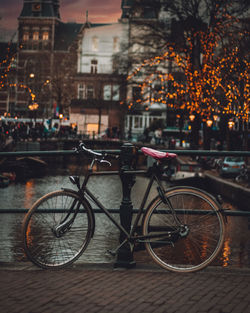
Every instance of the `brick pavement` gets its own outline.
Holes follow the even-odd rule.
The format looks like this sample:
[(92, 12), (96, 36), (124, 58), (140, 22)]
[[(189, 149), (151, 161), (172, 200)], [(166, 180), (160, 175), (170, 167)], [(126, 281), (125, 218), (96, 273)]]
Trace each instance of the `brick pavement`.
[(11, 266), (2, 264), (0, 268), (0, 312), (5, 313), (53, 313), (76, 313), (81, 312), (92, 313), (96, 312), (107, 313), (113, 312), (118, 313), (128, 312), (139, 313), (143, 312), (166, 313), (176, 312), (185, 313), (205, 312), (220, 313), (245, 313), (250, 312), (250, 270), (214, 268), (210, 267), (200, 272), (187, 274), (177, 274), (162, 270), (155, 266), (139, 264), (135, 269), (113, 269), (112, 265), (78, 265), (68, 269), (53, 271), (41, 270), (29, 265), (19, 265)]

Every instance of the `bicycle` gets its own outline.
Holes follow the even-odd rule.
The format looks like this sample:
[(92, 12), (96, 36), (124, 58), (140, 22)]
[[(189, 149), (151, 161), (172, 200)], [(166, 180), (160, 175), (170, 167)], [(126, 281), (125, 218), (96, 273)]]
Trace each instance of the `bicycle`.
[(248, 173), (248, 169), (244, 166), (242, 166), (241, 169), (240, 173), (235, 177), (235, 181), (238, 183), (241, 183), (248, 182), (249, 178)]
[[(192, 187), (172, 187), (164, 190), (161, 178), (164, 168), (168, 167), (172, 160), (176, 158), (176, 154), (158, 151), (147, 147), (141, 148), (141, 152), (146, 156), (153, 157), (155, 161), (150, 170), (149, 181), (137, 213), (130, 231), (126, 231), (123, 227), (91, 192), (87, 186), (90, 177), (94, 175), (104, 175), (108, 173), (92, 169), (97, 162), (111, 165), (111, 159), (119, 157), (112, 154), (96, 152), (85, 147), (81, 142), (75, 152), (92, 157), (91, 162), (82, 184), (80, 184), (79, 176), (70, 176), (71, 181), (79, 190), (63, 189), (49, 193), (36, 201), (24, 218), (23, 227), (23, 235), (24, 249), (28, 258), (35, 264), (46, 269), (62, 268), (74, 262), (85, 250), (94, 234), (95, 228), (95, 214), (91, 204), (94, 203), (112, 222), (118, 228), (125, 238), (114, 250), (110, 251), (113, 255), (117, 254), (120, 248), (127, 244), (133, 253), (138, 245), (144, 244), (148, 253), (156, 263), (165, 269), (177, 272), (193, 272), (202, 269), (208, 265), (218, 256), (223, 244), (225, 231), (224, 216), (220, 205), (215, 198), (206, 192)], [(152, 185), (156, 183), (158, 195), (145, 207)], [(131, 170), (127, 172), (135, 175), (141, 173), (136, 170)]]

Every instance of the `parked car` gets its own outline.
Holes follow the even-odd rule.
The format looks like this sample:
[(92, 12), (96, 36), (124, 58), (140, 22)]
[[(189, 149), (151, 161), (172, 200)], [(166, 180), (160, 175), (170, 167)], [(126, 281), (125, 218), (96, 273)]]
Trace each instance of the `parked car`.
[(220, 175), (223, 176), (229, 175), (233, 176), (237, 175), (241, 172), (242, 168), (246, 167), (246, 164), (243, 158), (243, 157), (228, 156), (227, 158), (226, 156), (221, 164), (219, 171)]

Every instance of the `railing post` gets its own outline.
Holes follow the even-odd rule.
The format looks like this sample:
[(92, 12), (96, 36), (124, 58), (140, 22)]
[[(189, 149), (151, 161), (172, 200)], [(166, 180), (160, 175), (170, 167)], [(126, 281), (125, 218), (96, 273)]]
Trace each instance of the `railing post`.
[[(122, 201), (120, 207), (120, 220), (121, 224), (127, 232), (130, 232), (133, 210), (133, 206), (131, 200), (131, 190), (135, 182), (135, 174), (127, 173), (125, 172), (133, 169), (133, 164), (135, 159), (135, 155), (136, 151), (134, 146), (129, 143), (124, 143), (121, 148), (120, 165), (120, 177), (122, 184), (122, 188), (123, 196)], [(114, 267), (133, 268), (136, 264), (133, 258), (133, 254), (130, 248), (129, 242), (120, 248), (118, 252), (116, 263), (115, 262)], [(123, 233), (120, 233), (120, 243), (124, 241), (125, 237)]]

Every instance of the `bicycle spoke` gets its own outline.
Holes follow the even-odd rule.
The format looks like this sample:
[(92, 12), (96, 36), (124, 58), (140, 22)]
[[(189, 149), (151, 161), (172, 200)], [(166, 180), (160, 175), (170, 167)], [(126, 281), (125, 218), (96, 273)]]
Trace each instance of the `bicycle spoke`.
[[(71, 206), (79, 200), (76, 195), (70, 192), (62, 191), (58, 191), (48, 194), (35, 204), (28, 214), (24, 223), (24, 247), (28, 257), (36, 264), (45, 268), (62, 267), (71, 263), (81, 255), (86, 248), (90, 240), (90, 232), (92, 228), (92, 221), (88, 207), (83, 207), (84, 213), (80, 212), (67, 230), (67, 221), (71, 221), (71, 219), (74, 215), (75, 207), (73, 211)], [(62, 230), (63, 233), (57, 233), (56, 229), (62, 222), (66, 226)]]
[[(221, 215), (217, 212), (219, 209), (213, 201), (205, 194), (199, 190), (186, 187), (181, 187), (167, 193), (167, 197), (176, 213), (177, 218), (184, 225), (180, 227), (180, 233), (172, 234), (169, 239), (172, 244), (167, 241), (160, 238), (163, 233), (164, 227), (174, 227), (178, 230), (178, 225), (176, 225), (175, 220), (170, 211), (160, 199), (154, 202), (147, 212), (143, 227), (143, 233), (148, 236), (157, 234), (157, 228), (159, 235), (159, 240), (152, 239), (145, 243), (149, 253), (156, 262), (164, 268), (179, 272), (183, 271), (187, 272), (199, 270), (209, 264), (217, 255), (222, 246), (224, 235), (224, 224)], [(211, 210), (211, 214), (206, 212)]]

